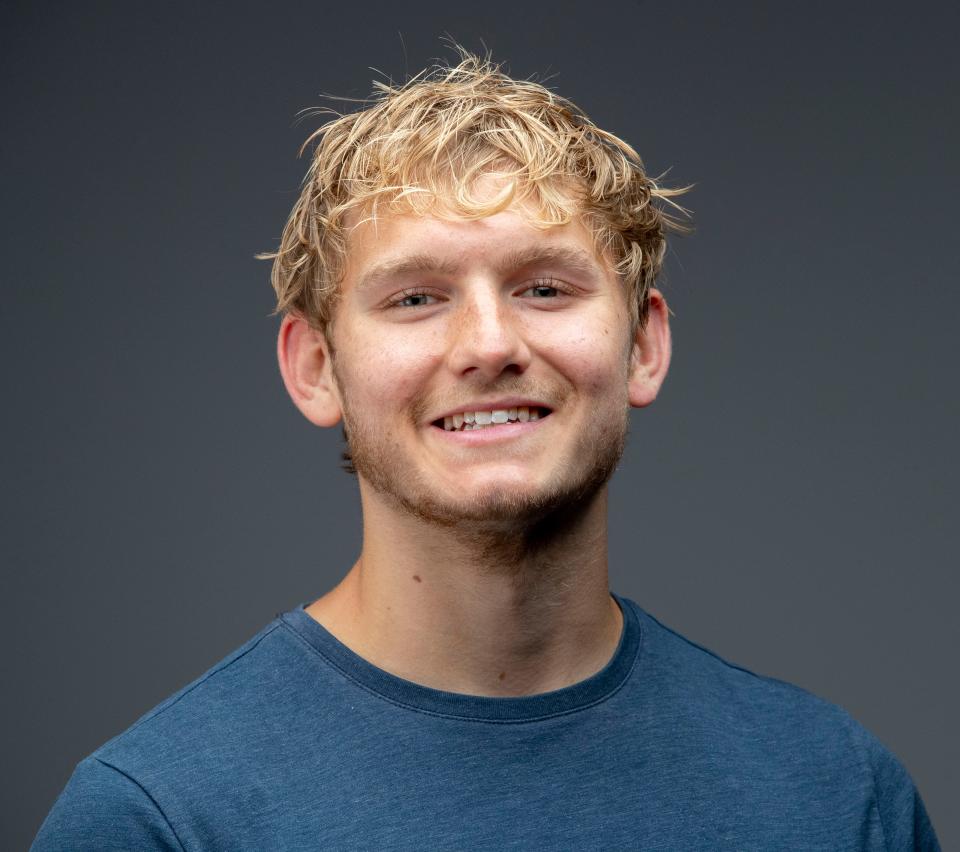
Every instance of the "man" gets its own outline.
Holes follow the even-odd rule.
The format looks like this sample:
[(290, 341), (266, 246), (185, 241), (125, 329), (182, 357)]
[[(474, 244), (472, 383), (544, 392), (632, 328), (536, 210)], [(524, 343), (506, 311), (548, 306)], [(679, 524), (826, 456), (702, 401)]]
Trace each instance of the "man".
[(937, 849), (936, 838), (916, 789), (898, 760), (843, 711), (799, 689), (731, 665), (665, 628), (631, 601), (609, 592), (606, 553), (606, 485), (624, 449), (628, 409), (653, 403), (671, 360), (668, 309), (654, 282), (663, 257), (671, 193), (648, 178), (635, 151), (540, 85), (512, 80), (486, 62), (467, 55), (459, 66), (428, 72), (319, 130), (310, 171), (273, 260), (281, 323), (278, 346), (281, 375), (296, 406), (318, 427), (342, 423), (362, 496), (363, 546), (357, 562), (333, 591), (277, 618), (247, 644), (81, 763), (38, 834), (35, 849)]

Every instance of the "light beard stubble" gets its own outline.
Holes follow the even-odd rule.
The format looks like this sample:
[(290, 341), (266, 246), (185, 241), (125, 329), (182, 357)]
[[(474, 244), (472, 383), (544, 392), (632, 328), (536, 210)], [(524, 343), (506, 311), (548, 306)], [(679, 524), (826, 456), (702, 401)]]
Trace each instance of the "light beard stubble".
[[(580, 435), (570, 457), (555, 473), (552, 481), (540, 493), (526, 495), (500, 490), (481, 495), (471, 495), (469, 500), (440, 500), (430, 492), (429, 483), (407, 463), (401, 446), (388, 435), (374, 433), (354, 413), (338, 376), (343, 405), (344, 431), (352, 464), (358, 474), (374, 489), (401, 510), (425, 523), (449, 529), (494, 562), (505, 566), (518, 563), (536, 552), (544, 553), (561, 537), (570, 531), (614, 473), (624, 451), (628, 429), (628, 409), (625, 404), (621, 416), (596, 417), (593, 429)], [(565, 395), (539, 393), (536, 398), (556, 400)], [(498, 388), (505, 393), (518, 390)]]

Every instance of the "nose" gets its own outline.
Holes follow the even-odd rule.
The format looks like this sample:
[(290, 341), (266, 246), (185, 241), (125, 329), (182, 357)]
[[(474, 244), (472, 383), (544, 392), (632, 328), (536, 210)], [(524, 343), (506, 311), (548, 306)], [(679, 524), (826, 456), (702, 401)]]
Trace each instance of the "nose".
[(470, 375), (482, 379), (494, 379), (505, 373), (524, 373), (530, 364), (531, 355), (520, 319), (509, 303), (509, 297), (501, 296), (494, 287), (477, 286), (468, 293), (458, 311), (456, 321), (450, 325), (449, 366), (458, 377)]

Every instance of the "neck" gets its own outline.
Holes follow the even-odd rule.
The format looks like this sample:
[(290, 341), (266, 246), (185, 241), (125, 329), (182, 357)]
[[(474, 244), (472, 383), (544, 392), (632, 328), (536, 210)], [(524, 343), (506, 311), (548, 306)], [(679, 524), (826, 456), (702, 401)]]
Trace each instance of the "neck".
[(337, 588), (307, 608), (309, 613), (347, 646), (375, 665), (398, 676), (436, 689), (477, 695), (514, 696), (535, 694), (571, 685), (596, 673), (610, 660), (619, 639), (622, 623), (620, 611), (608, 592), (605, 487), (580, 504), (519, 528), (472, 526), (439, 526), (410, 516), (361, 482), (365, 540), (360, 558)]

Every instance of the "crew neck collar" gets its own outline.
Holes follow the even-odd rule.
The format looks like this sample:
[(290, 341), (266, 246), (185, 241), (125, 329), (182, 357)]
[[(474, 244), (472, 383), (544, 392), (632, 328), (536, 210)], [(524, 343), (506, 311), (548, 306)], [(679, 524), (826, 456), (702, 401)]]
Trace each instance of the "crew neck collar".
[(642, 628), (634, 603), (611, 592), (623, 615), (623, 626), (617, 647), (608, 663), (598, 672), (586, 679), (558, 690), (523, 697), (492, 697), (449, 692), (428, 687), (399, 677), (377, 667), (351, 650), (307, 613), (305, 603), (279, 616), (283, 623), (299, 636), (339, 673), (364, 688), (396, 704), (416, 711), (468, 720), (505, 723), (531, 721), (582, 710), (602, 702), (616, 692), (628, 678), (637, 660), (642, 641)]

